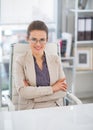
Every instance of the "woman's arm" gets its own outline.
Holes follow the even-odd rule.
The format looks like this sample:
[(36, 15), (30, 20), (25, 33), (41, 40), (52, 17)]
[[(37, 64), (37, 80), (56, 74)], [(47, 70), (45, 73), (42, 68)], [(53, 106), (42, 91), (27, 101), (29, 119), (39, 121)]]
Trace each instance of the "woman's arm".
[[(63, 98), (66, 95), (66, 92), (65, 91), (66, 91), (66, 86), (65, 86), (63, 81), (64, 81), (65, 79), (61, 79), (54, 84), (53, 84), (53, 86), (51, 86), (52, 87), (53, 94), (50, 94), (50, 95), (45, 95), (43, 96), (42, 94), (40, 97), (36, 97), (34, 99), (35, 102), (44, 102), (44, 101), (49, 101), (49, 100), (56, 100), (60, 98)], [(31, 86), (30, 85), (28, 81), (24, 80), (24, 85), (25, 85), (25, 87)], [(57, 87), (57, 84), (59, 84), (59, 88)], [(63, 85), (61, 86), (62, 82), (63, 82)], [(43, 86), (43, 88), (47, 88)], [(63, 91), (60, 90), (63, 89)], [(61, 87), (62, 87), (62, 88)]]
[[(60, 82), (64, 81), (66, 79), (62, 79), (61, 81), (61, 79), (55, 83), (53, 88), (53, 86), (51, 86), (52, 88), (52, 90), (54, 90), (53, 94), (49, 95), (39, 96), (41, 97), (36, 97), (34, 98), (34, 102), (42, 102), (47, 101), (56, 100), (60, 98), (63, 98), (66, 94), (65, 90), (67, 89), (62, 87), (63, 91), (62, 91), (58, 88), (57, 87), (57, 82)], [(24, 83), (25, 87), (26, 87), (30, 86), (29, 82), (25, 80), (24, 79)], [(60, 84), (61, 83), (59, 83), (59, 84)], [(61, 85), (60, 86), (61, 88)], [(65, 86), (64, 85), (64, 87), (65, 87)], [(45, 88), (45, 87), (44, 86), (44, 88)], [(59, 90), (60, 90), (60, 91), (59, 92)]]

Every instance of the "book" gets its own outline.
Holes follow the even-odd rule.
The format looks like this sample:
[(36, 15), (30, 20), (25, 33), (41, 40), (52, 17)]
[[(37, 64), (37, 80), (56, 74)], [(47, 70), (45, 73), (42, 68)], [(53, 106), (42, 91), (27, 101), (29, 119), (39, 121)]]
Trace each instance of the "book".
[(85, 17), (79, 17), (78, 20), (78, 25), (77, 32), (78, 30), (77, 35), (78, 33), (77, 39), (78, 41), (82, 41), (85, 40)]
[(63, 54), (65, 50), (65, 57), (69, 57), (71, 55), (71, 51), (72, 41), (72, 34), (64, 32), (63, 34), (62, 32), (62, 37), (63, 45), (62, 43), (63, 47), (63, 50), (62, 48)]
[(93, 17), (91, 17), (92, 23), (91, 22), (92, 26), (90, 27), (92, 27), (91, 32), (91, 40), (93, 40)]
[(86, 17), (85, 20), (85, 40), (91, 40), (92, 27), (92, 21), (91, 17)]
[(61, 57), (66, 57), (66, 53), (67, 45), (67, 40), (61, 40), (60, 43), (60, 52), (61, 50), (60, 54), (61, 52)]

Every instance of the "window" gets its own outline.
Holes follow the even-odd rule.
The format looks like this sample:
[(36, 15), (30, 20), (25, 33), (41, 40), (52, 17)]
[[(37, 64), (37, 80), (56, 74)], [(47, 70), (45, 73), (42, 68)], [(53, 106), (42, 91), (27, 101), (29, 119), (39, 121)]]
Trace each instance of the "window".
[[(0, 17), (1, 15), (0, 21), (1, 25), (5, 26), (10, 25), (15, 27), (14, 28), (13, 30), (18, 30), (15, 25), (21, 26), (28, 25), (31, 21), (36, 20), (42, 20), (48, 25), (49, 29), (49, 42), (51, 42), (55, 41), (56, 37), (57, 37), (56, 34), (57, 20), (55, 19), (57, 19), (56, 15), (57, 9), (57, 0), (46, 0), (48, 1), (42, 0), (23, 0), (25, 1), (21, 0), (1, 0), (1, 12)], [(10, 27), (10, 30), (9, 29), (8, 31), (12, 31), (11, 30), (11, 28), (12, 27), (8, 26)], [(6, 32), (7, 30), (8, 29), (4, 30), (3, 29), (3, 28), (1, 29)], [(4, 27), (5, 28), (6, 28), (8, 27)]]
[(4, 24), (11, 24), (15, 23), (17, 24), (22, 23), (20, 24), (25, 23), (29, 23), (33, 20), (39, 19), (43, 20), (48, 23), (54, 23), (55, 21), (55, 15), (56, 7), (55, 9), (56, 3), (55, 5), (56, 0), (46, 0), (48, 1), (42, 0), (23, 0), (25, 1), (21, 0), (1, 0), (1, 23)]

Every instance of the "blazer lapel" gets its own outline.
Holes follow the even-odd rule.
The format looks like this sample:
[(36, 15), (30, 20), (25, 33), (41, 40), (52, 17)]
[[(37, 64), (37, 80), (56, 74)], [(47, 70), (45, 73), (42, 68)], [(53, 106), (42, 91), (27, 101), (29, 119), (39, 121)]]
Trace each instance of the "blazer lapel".
[[(29, 83), (34, 86), (36, 86), (36, 76), (34, 64), (34, 60), (32, 55), (31, 50), (30, 50), (27, 55), (26, 59), (25, 63), (26, 61), (25, 66), (25, 71), (27, 79), (28, 81), (29, 79)], [(56, 62), (53, 58), (55, 57), (52, 57), (45, 52), (47, 64), (49, 72), (50, 78), (50, 85), (51, 85), (57, 81), (58, 80), (57, 76), (58, 77), (57, 73), (58, 74), (57, 70), (58, 72), (58, 66), (57, 68), (58, 63), (57, 65)]]
[(54, 84), (57, 79), (57, 75), (54, 74), (58, 74), (55, 72), (57, 71), (57, 67), (55, 63), (55, 60), (51, 58), (53, 57), (49, 56), (45, 51), (46, 57), (46, 59), (49, 72), (50, 78), (50, 85)]
[(30, 83), (30, 84), (36, 86), (36, 77), (34, 64), (34, 60), (31, 52), (31, 49), (28, 53), (26, 61), (26, 70), (27, 68), (26, 72), (28, 79)]

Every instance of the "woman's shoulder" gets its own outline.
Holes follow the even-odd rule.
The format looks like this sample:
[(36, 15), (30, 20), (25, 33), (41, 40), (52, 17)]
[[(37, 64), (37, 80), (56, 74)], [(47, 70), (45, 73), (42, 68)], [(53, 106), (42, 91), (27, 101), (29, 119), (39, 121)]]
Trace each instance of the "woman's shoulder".
[(29, 54), (30, 53), (27, 52), (19, 54), (16, 56), (16, 61), (21, 63), (22, 61), (22, 63), (25, 62)]
[(61, 60), (61, 57), (60, 56), (56, 54), (52, 54), (46, 53), (46, 57), (51, 60), (53, 61), (57, 61)]

